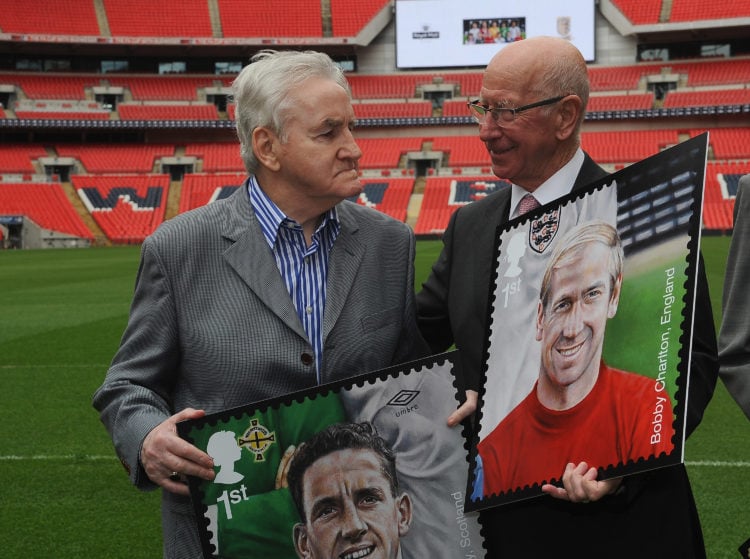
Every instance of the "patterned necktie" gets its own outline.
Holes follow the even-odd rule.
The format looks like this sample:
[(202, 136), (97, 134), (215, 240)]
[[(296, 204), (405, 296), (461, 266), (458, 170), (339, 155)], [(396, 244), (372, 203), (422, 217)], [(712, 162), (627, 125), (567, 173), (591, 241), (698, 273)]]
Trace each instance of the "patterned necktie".
[(539, 202), (535, 197), (530, 194), (526, 194), (520, 201), (518, 208), (518, 215), (520, 216), (525, 214), (541, 206)]

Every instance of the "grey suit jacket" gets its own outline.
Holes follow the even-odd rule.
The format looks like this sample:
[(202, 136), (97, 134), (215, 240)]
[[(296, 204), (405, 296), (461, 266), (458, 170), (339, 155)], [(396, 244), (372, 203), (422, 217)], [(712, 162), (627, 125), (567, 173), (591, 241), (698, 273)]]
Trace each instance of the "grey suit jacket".
[(743, 176), (740, 180), (734, 207), (734, 227), (727, 262), (722, 303), (722, 321), (719, 338), (720, 376), (729, 391), (750, 420), (750, 288), (748, 284), (750, 280), (750, 174)]
[[(176, 412), (190, 406), (211, 413), (315, 386), (316, 380), (313, 351), (243, 187), (230, 197), (168, 220), (144, 242), (128, 326), (102, 386), (95, 393), (93, 402), (133, 483), (144, 490), (154, 487), (139, 462), (141, 443), (150, 430)], [(324, 383), (424, 356), (428, 352), (416, 328), (414, 294), (414, 234), (406, 225), (376, 211), (344, 201), (337, 206), (342, 228), (330, 254), (324, 325), (324, 345), (321, 378)], [(164, 491), (162, 508), (165, 557), (200, 557), (200, 550), (189, 500)]]

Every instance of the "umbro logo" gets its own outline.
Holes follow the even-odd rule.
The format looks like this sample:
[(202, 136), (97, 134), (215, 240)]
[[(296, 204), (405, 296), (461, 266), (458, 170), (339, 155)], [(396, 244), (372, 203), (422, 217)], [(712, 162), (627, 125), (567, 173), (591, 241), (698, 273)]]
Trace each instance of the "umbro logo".
[(420, 391), (408, 390), (401, 390), (394, 396), (388, 401), (387, 405), (394, 406), (407, 406), (419, 395)]

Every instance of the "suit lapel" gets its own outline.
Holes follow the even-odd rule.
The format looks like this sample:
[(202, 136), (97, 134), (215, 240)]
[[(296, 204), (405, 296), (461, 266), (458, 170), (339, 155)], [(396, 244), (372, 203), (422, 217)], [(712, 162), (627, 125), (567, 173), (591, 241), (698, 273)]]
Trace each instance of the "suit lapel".
[(487, 209), (487, 219), (496, 226), (509, 220), (510, 216), (511, 187), (505, 187), (498, 191), (495, 203)]
[(584, 152), (584, 162), (577, 176), (574, 184), (571, 190), (576, 191), (580, 190), (588, 186), (592, 183), (607, 176), (609, 174), (592, 159), (589, 155)]
[(483, 266), (482, 273), (489, 283), (495, 264), (495, 248), (498, 240), (497, 229), (500, 225), (504, 226), (509, 220), (510, 214), (511, 187), (500, 189), (496, 196), (495, 202), (487, 208), (484, 223), (491, 224), (492, 233), (489, 237), (490, 243), (485, 249), (488, 258), (483, 259)]
[(278, 268), (249, 202), (246, 189), (243, 185), (228, 200), (224, 207), (225, 220), (224, 221), (223, 236), (233, 242), (224, 253), (224, 258), (237, 274), (266, 306), (270, 312), (274, 313), (288, 326), (301, 336), (307, 338), (306, 334), (297, 314), (289, 294), (279, 273)]
[(337, 206), (337, 210), (341, 224), (341, 229), (339, 235), (329, 256), (325, 311), (324, 315), (323, 336), (324, 341), (336, 323), (344, 307), (363, 259), (365, 251), (365, 247), (358, 239), (357, 233), (359, 228), (358, 224), (352, 213), (348, 211), (347, 204), (342, 203)]

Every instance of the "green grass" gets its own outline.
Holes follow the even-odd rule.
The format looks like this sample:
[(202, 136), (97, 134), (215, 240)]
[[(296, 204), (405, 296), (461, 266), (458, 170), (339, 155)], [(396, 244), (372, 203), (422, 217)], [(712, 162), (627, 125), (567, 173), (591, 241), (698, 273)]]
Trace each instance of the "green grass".
[[(150, 559), (161, 556), (159, 492), (141, 493), (131, 486), (114, 454), (111, 443), (90, 402), (93, 391), (100, 384), (125, 326), (138, 260), (138, 247), (78, 250), (0, 251), (0, 423), (2, 427), (0, 509), (0, 556), (32, 558), (107, 558)], [(736, 559), (738, 546), (750, 536), (750, 507), (746, 506), (750, 488), (750, 430), (747, 420), (720, 383), (703, 422), (686, 444), (686, 458), (704, 528), (710, 559)], [(717, 324), (728, 238), (704, 238), (704, 249)], [(421, 285), (440, 250), (440, 241), (418, 242), (416, 285)]]

